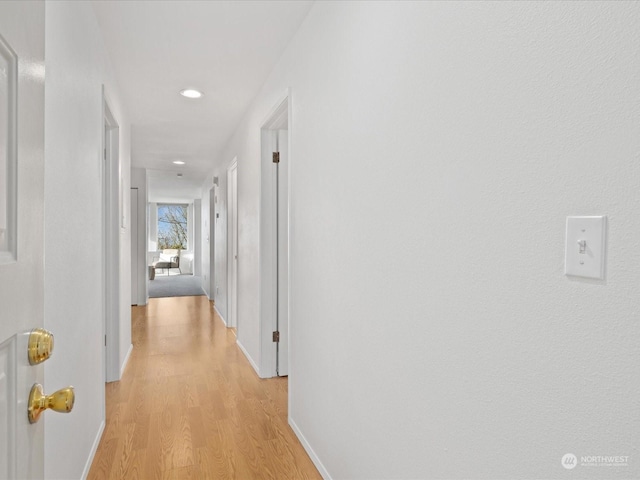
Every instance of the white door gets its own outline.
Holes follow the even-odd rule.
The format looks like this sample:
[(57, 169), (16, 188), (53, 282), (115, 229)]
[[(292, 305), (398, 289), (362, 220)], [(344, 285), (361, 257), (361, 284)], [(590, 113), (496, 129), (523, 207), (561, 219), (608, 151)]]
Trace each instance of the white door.
[(230, 222), (229, 220), (230, 230), (229, 235), (231, 258), (230, 263), (231, 269), (229, 277), (229, 295), (230, 299), (229, 306), (229, 320), (228, 327), (237, 327), (237, 292), (238, 270), (238, 239), (237, 182), (237, 164), (234, 164), (229, 171), (228, 179), (229, 199), (229, 210)]
[(28, 331), (43, 326), (44, 310), (43, 285), (44, 191), (44, 2), (1, 2), (0, 3), (0, 212), (0, 324), (0, 478), (43, 478), (43, 422), (28, 423), (27, 406), (30, 390), (34, 383), (43, 383), (44, 369), (42, 365), (30, 366), (27, 355)]
[(276, 243), (277, 247), (277, 302), (276, 329), (279, 333), (279, 342), (277, 342), (277, 361), (276, 370), (278, 376), (288, 376), (288, 293), (289, 289), (288, 278), (289, 259), (288, 234), (289, 199), (288, 190), (288, 130), (278, 130), (278, 150), (280, 154), (280, 161), (276, 164), (277, 172), (277, 186), (276, 190), (277, 198), (276, 204), (277, 208), (276, 222), (277, 238)]

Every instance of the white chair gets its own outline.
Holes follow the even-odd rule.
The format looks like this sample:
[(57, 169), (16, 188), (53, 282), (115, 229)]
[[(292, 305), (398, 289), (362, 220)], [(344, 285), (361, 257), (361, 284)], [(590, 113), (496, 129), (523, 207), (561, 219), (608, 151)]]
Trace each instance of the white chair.
[(177, 249), (164, 249), (160, 255), (154, 258), (152, 265), (155, 269), (166, 269), (169, 276), (170, 274), (170, 270), (173, 268), (178, 268), (181, 275), (180, 262), (180, 254), (181, 250)]

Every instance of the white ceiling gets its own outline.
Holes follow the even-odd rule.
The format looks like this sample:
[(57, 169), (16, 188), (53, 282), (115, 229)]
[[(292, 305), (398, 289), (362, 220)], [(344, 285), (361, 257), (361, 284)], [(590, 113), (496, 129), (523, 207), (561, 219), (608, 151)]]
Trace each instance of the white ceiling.
[(204, 180), (203, 175), (189, 174), (182, 173), (182, 177), (178, 177), (178, 173), (166, 170), (147, 169), (148, 176), (149, 202), (172, 203), (191, 203), (193, 199), (198, 197)]
[[(204, 178), (213, 168), (215, 159), (311, 7), (313, 1), (179, 1), (97, 0), (92, 2), (132, 126), (132, 166), (150, 169), (150, 197), (158, 201), (184, 201), (195, 198)], [(178, 94), (184, 88), (195, 88), (204, 92), (205, 96), (198, 100), (187, 99)], [(187, 164), (181, 167), (171, 163), (175, 160), (183, 160)], [(175, 176), (179, 172), (184, 174), (182, 178)]]

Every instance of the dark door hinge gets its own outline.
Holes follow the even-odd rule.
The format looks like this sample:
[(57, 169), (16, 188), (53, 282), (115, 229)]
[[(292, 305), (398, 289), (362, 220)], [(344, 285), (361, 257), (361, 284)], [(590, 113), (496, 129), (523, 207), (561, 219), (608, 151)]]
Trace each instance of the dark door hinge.
[(280, 161), (280, 152), (273, 152), (273, 163), (279, 163)]
[(280, 340), (280, 332), (278, 331), (274, 331), (273, 334), (273, 342), (279, 342)]

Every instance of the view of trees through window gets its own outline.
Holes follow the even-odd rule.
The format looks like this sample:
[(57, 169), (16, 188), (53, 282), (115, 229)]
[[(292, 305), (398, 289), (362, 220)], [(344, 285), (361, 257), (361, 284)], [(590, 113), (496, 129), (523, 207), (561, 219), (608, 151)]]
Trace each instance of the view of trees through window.
[(158, 249), (187, 249), (187, 205), (171, 204), (158, 205)]

